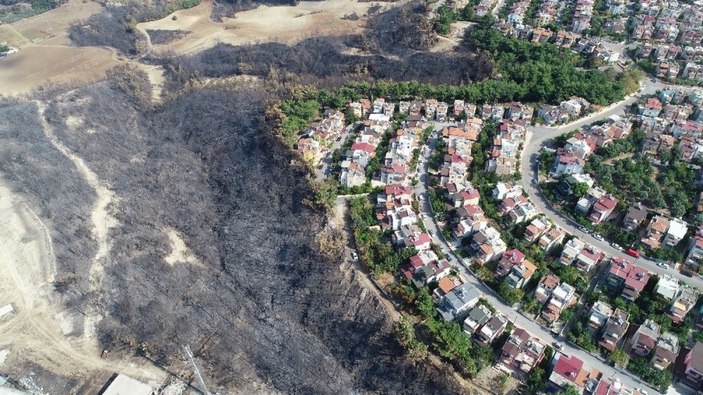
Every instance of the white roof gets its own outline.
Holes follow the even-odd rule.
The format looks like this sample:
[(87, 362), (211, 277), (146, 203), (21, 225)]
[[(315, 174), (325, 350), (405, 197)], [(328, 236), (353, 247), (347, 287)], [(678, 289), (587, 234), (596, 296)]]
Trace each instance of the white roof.
[(688, 229), (686, 223), (681, 220), (677, 218), (672, 218), (669, 224), (669, 227), (667, 231), (667, 234), (675, 237), (681, 239), (685, 236)]
[(153, 391), (152, 387), (128, 376), (120, 374), (116, 376), (109, 386), (102, 394), (105, 395), (151, 395)]
[(678, 292), (679, 288), (678, 280), (668, 275), (665, 275), (658, 280), (656, 291), (657, 293), (669, 299), (673, 299)]

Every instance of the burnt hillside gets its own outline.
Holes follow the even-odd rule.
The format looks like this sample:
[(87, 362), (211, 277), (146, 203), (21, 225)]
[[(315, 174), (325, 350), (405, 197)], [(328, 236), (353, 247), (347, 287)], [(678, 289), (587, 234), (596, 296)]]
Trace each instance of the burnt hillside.
[[(165, 366), (183, 369), (179, 345), (191, 344), (213, 391), (253, 393), (274, 390), (290, 393), (378, 392), (382, 393), (455, 394), (459, 389), (446, 372), (406, 362), (381, 303), (362, 288), (352, 271), (340, 271), (340, 262), (325, 260), (317, 249), (313, 236), (324, 227), (325, 216), (303, 202), (312, 197), (304, 169), (290, 163), (294, 155), (272, 135), (263, 118), (265, 96), (255, 90), (227, 91), (207, 90), (187, 92), (154, 111), (139, 108), (133, 99), (105, 82), (61, 95), (47, 102), (45, 116), (57, 138), (88, 165), (116, 196), (111, 211), (118, 223), (110, 233), (111, 246), (100, 291), (90, 294), (84, 277), (61, 290), (65, 301), (74, 306), (95, 306), (105, 313), (98, 330), (102, 344), (117, 354), (137, 352)], [(2, 169), (14, 186), (39, 201), (54, 199), (81, 202), (89, 196), (71, 164), (56, 158), (55, 169), (41, 191), (29, 187), (23, 178), (51, 148), (33, 150), (25, 144), (20, 161)], [(71, 254), (91, 255), (80, 249), (91, 236), (64, 225), (89, 215), (90, 204), (74, 204), (59, 212), (50, 210), (43, 212), (51, 221), (55, 239), (64, 240), (67, 252), (59, 262), (58, 275), (89, 272), (90, 259), (73, 260)], [(195, 261), (168, 263), (165, 258), (172, 252), (168, 231), (178, 232), (194, 256)], [(25, 138), (18, 133), (5, 133), (3, 142), (20, 146)], [(38, 147), (43, 147), (41, 133), (33, 137)], [(69, 188), (51, 188), (68, 182), (77, 186)]]

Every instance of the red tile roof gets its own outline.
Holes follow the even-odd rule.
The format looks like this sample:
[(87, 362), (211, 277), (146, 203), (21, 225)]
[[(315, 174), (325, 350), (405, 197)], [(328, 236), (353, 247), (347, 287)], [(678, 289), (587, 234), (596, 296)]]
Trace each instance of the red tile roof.
[(570, 381), (575, 382), (579, 373), (583, 367), (583, 361), (574, 356), (568, 357), (564, 355), (561, 355), (558, 360), (554, 368), (554, 371)]
[(375, 147), (372, 145), (368, 143), (353, 143), (351, 149), (354, 151), (360, 150), (366, 152), (371, 153), (375, 152)]

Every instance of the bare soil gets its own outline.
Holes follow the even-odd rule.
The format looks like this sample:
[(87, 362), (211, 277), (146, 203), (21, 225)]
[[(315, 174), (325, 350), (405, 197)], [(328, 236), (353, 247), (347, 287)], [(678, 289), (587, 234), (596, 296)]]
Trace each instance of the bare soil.
[(181, 55), (194, 53), (213, 47), (219, 43), (238, 45), (272, 41), (290, 44), (296, 43), (306, 38), (329, 35), (341, 35), (361, 32), (365, 24), (365, 17), (355, 21), (342, 18), (346, 15), (354, 13), (364, 16), (374, 3), (349, 0), (303, 1), (292, 7), (282, 7), (260, 6), (255, 9), (237, 13), (235, 18), (223, 18), (222, 22), (216, 22), (211, 19), (213, 5), (211, 1), (205, 0), (199, 5), (190, 9), (177, 11), (160, 20), (138, 24), (137, 28), (146, 34), (150, 30), (179, 30), (192, 32), (183, 38), (161, 45), (152, 44), (154, 54), (163, 54), (169, 52)]

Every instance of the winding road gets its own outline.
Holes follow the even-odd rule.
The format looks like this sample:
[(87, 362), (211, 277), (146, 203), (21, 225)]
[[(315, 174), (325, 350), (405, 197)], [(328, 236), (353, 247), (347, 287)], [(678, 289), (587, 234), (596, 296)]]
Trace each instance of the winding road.
[[(591, 235), (580, 230), (579, 226), (572, 220), (553, 209), (544, 196), (538, 188), (538, 171), (539, 151), (555, 137), (594, 122), (605, 119), (613, 115), (622, 113), (625, 108), (635, 102), (639, 95), (652, 94), (668, 85), (647, 79), (638, 93), (599, 112), (570, 124), (558, 127), (529, 127), (528, 134), (521, 157), (521, 185), (537, 209), (546, 215), (554, 223), (569, 233), (594, 246), (610, 256), (617, 256), (631, 258), (621, 251), (614, 248), (606, 241), (598, 240)], [(703, 289), (703, 280), (699, 277), (688, 277), (673, 269), (665, 269), (657, 266), (655, 262), (641, 257), (636, 260), (636, 264), (659, 276), (670, 275), (691, 286)]]
[[(537, 166), (539, 151), (555, 137), (588, 124), (622, 113), (625, 108), (637, 101), (639, 95), (652, 94), (666, 86), (658, 81), (646, 80), (638, 92), (590, 116), (560, 127), (530, 127), (521, 158), (521, 184), (537, 208), (555, 223), (567, 231), (590, 243), (611, 256), (623, 256), (622, 252), (613, 248), (606, 242), (598, 240), (588, 234), (581, 231), (571, 221), (552, 209), (536, 186), (538, 178)], [(435, 124), (436, 132), (427, 140), (427, 148), (422, 151), (418, 174), (419, 180), (414, 191), (420, 200), (421, 217), (435, 244), (439, 245), (450, 260), (450, 264), (458, 270), (462, 279), (477, 288), (484, 299), (491, 303), (499, 312), (510, 319), (516, 326), (524, 329), (547, 344), (554, 344), (563, 340), (535, 322), (533, 318), (523, 316), (513, 307), (509, 306), (471, 272), (467, 263), (456, 254), (452, 241), (445, 240), (432, 212), (428, 192), (428, 178), (429, 159), (439, 137), (439, 132), (445, 124)], [(634, 375), (622, 369), (610, 366), (601, 358), (566, 343), (561, 351), (567, 355), (573, 355), (584, 361), (586, 369), (598, 369), (605, 378), (620, 379), (624, 386), (635, 389), (647, 387), (655, 393), (658, 391)], [(655, 262), (639, 258), (637, 264), (658, 275), (670, 274), (690, 285), (703, 289), (703, 281), (699, 278), (688, 278), (673, 270), (666, 270), (656, 266)], [(682, 389), (670, 387), (669, 394), (684, 393)]]

